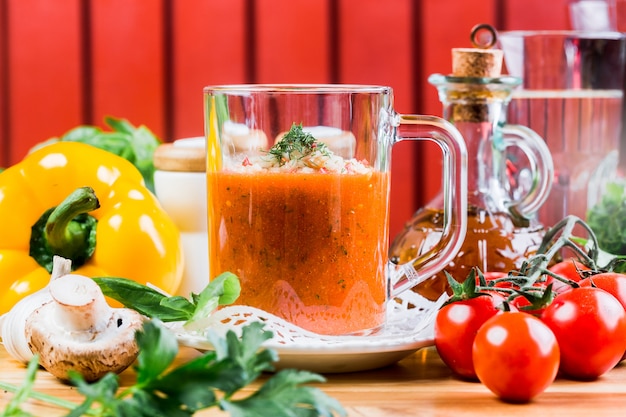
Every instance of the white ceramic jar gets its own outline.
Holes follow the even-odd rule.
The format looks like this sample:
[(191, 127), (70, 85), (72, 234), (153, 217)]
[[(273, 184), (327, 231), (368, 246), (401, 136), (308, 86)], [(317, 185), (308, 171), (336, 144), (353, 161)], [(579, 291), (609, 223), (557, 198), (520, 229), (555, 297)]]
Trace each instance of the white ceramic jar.
[(160, 145), (156, 150), (154, 156), (154, 162), (156, 170), (154, 176), (155, 192), (163, 207), (180, 229), (185, 261), (183, 280), (177, 294), (188, 297), (191, 292), (198, 293), (209, 283), (208, 256), (207, 215), (207, 203), (205, 153), (205, 140), (202, 136), (178, 140)]

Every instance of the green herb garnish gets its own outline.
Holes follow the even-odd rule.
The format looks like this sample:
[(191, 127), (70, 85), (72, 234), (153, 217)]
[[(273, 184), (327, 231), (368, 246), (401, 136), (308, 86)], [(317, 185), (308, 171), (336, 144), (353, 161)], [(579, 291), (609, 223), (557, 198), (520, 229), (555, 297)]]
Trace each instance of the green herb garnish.
[(589, 210), (587, 214), (587, 222), (596, 236), (599, 246), (605, 251), (615, 255), (626, 255), (626, 198), (625, 185), (622, 183), (613, 182), (606, 185), (606, 191), (602, 197), (601, 201)]
[(105, 295), (142, 314), (151, 318), (156, 318), (164, 322), (183, 321), (188, 329), (196, 329), (204, 327), (211, 314), (218, 306), (232, 304), (238, 297), (240, 293), (240, 283), (237, 276), (229, 272), (225, 272), (210, 281), (203, 291), (199, 294), (192, 293), (190, 299), (180, 296), (167, 296), (154, 289), (131, 280), (123, 278), (94, 278), (94, 281), (98, 284)]
[(288, 133), (285, 134), (282, 139), (275, 144), (268, 152), (278, 162), (280, 166), (291, 160), (296, 160), (308, 157), (315, 152), (319, 153), (325, 156), (330, 156), (332, 153), (326, 145), (313, 137), (313, 135), (303, 130), (302, 124), (297, 125), (294, 123)]
[[(23, 384), (19, 387), (9, 387), (10, 390), (15, 393), (15, 395), (8, 404), (6, 408), (0, 413), (0, 417), (33, 417), (35, 416), (20, 409), (22, 404), (22, 403), (26, 401), (30, 395), (33, 389), (37, 369), (39, 368), (39, 356), (35, 355), (29, 363), (27, 367), (26, 374)], [(0, 388), (6, 390), (8, 389), (0, 381)]]
[(263, 415), (282, 417), (345, 416), (346, 412), (337, 400), (328, 396), (318, 388), (302, 385), (313, 382), (323, 382), (324, 378), (318, 374), (290, 369), (277, 372), (250, 395), (240, 391), (257, 380), (263, 371), (273, 370), (273, 363), (278, 358), (274, 350), (262, 349), (262, 343), (272, 337), (272, 333), (264, 330), (262, 323), (253, 323), (244, 327), (240, 339), (230, 330), (223, 339), (212, 333), (209, 337), (215, 349), (179, 366), (172, 366), (179, 350), (175, 336), (158, 321), (145, 322), (142, 330), (136, 336), (140, 351), (135, 367), (137, 377), (134, 385), (120, 390), (118, 374), (110, 373), (95, 383), (86, 383), (80, 374), (71, 373), (70, 381), (84, 397), (84, 401), (79, 404), (42, 394), (32, 390), (38, 359), (33, 359), (29, 365), (28, 379), (22, 388), (0, 382), (0, 389), (18, 393), (7, 409), (0, 413), (4, 417), (23, 417), (32, 415), (20, 409), (27, 396), (71, 410), (65, 417), (93, 416), (104, 417), (130, 416), (143, 417), (187, 417), (207, 408), (218, 407), (236, 417), (257, 417)]
[(207, 337), (214, 349), (181, 365), (175, 366), (174, 361), (178, 353), (178, 342), (174, 334), (163, 325), (162, 321), (186, 321), (186, 325), (201, 326), (217, 306), (233, 303), (239, 297), (240, 285), (237, 275), (226, 272), (212, 280), (200, 294), (192, 294), (191, 300), (180, 296), (169, 297), (147, 286), (123, 278), (94, 278), (105, 294), (119, 301), (126, 306), (152, 318), (136, 335), (139, 352), (134, 369), (136, 373), (136, 383), (121, 390), (119, 375), (110, 372), (97, 382), (87, 383), (79, 373), (70, 373), (70, 381), (85, 398), (80, 404), (34, 391), (33, 386), (38, 366), (38, 356), (30, 361), (24, 384), (20, 387), (0, 382), (0, 389), (16, 394), (4, 411), (0, 410), (0, 417), (33, 417), (21, 408), (29, 397), (70, 411), (65, 417), (91, 416), (102, 417), (132, 416), (141, 417), (186, 417), (208, 408), (218, 407), (235, 417), (257, 417), (263, 415), (282, 417), (345, 416), (346, 412), (338, 401), (328, 396), (319, 389), (303, 384), (325, 382), (325, 378), (315, 373), (291, 369), (278, 371), (250, 394), (242, 393), (242, 389), (255, 382), (263, 372), (274, 370), (273, 365), (279, 358), (275, 350), (262, 348), (262, 344), (273, 337), (272, 331), (264, 330), (262, 323), (257, 322), (244, 326), (240, 338), (231, 330), (222, 339), (209, 329)]

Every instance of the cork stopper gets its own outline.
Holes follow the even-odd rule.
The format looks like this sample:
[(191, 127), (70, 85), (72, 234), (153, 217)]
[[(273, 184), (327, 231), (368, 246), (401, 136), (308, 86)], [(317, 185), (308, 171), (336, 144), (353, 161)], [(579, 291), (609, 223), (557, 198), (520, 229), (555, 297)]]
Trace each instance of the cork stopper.
[(203, 172), (207, 169), (205, 162), (206, 158), (204, 144), (191, 139), (182, 139), (172, 143), (165, 143), (158, 146), (153, 155), (153, 161), (156, 169), (164, 171), (191, 172)]
[[(495, 44), (497, 40), (496, 30), (491, 26), (486, 24), (480, 24), (473, 27), (470, 37), (475, 48), (452, 48), (452, 75), (459, 77), (486, 77), (491, 78), (501, 76), (503, 57), (503, 51), (499, 49), (491, 49)], [(487, 31), (487, 36), (484, 35)]]
[(452, 48), (453, 70), (453, 76), (464, 77), (485, 77), (492, 78), (501, 76), (503, 52), (502, 50), (466, 48)]
[(453, 71), (452, 76), (457, 77), (470, 78), (462, 82), (463, 87), (456, 91), (457, 96), (464, 99), (455, 103), (449, 107), (451, 120), (455, 123), (462, 122), (481, 122), (490, 121), (491, 114), (490, 101), (500, 93), (492, 91), (485, 84), (471, 78), (496, 78), (501, 76), (503, 57), (503, 51), (498, 49), (490, 49), (497, 43), (497, 34), (494, 28), (487, 24), (479, 24), (472, 29), (470, 38), (475, 48), (452, 48)]

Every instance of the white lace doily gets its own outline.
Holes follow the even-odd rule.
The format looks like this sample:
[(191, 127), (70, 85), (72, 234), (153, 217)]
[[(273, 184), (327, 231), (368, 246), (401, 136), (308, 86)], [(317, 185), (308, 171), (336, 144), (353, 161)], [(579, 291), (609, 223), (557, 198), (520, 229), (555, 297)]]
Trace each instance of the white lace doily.
[(370, 335), (331, 336), (314, 333), (294, 325), (274, 315), (252, 307), (240, 306), (231, 306), (220, 309), (211, 316), (206, 331), (187, 331), (180, 322), (170, 323), (169, 327), (175, 332), (179, 341), (182, 345), (208, 351), (212, 348), (205, 334), (210, 329), (222, 336), (230, 329), (240, 336), (242, 327), (253, 322), (263, 322), (266, 330), (273, 331), (274, 337), (264, 343), (265, 347), (276, 349), (280, 353), (314, 353), (321, 354), (325, 352), (333, 353), (405, 350), (422, 347), (433, 339), (433, 322), (437, 311), (447, 298), (445, 293), (438, 300), (433, 302), (412, 291), (405, 291), (395, 299), (388, 302), (386, 324), (378, 331)]

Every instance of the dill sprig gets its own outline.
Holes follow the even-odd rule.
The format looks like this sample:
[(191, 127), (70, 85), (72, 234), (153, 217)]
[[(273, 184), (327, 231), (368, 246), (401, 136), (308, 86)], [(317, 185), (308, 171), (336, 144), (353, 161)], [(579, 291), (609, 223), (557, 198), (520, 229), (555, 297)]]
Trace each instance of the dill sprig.
[(301, 124), (297, 125), (294, 122), (289, 132), (268, 151), (269, 155), (273, 156), (278, 162), (280, 166), (291, 160), (305, 158), (316, 152), (326, 156), (330, 156), (331, 152), (325, 144), (319, 141), (311, 134), (304, 131)]

